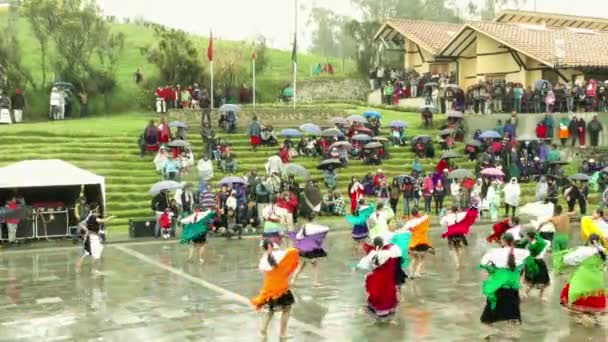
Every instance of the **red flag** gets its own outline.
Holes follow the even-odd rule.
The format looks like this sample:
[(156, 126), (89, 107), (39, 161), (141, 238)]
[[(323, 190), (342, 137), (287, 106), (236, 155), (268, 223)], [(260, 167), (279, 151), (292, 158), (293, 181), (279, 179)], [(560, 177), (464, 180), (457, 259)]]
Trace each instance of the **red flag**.
[(213, 60), (213, 42), (212, 31), (210, 31), (210, 36), (208, 44), (208, 52), (207, 50), (208, 59), (211, 63)]

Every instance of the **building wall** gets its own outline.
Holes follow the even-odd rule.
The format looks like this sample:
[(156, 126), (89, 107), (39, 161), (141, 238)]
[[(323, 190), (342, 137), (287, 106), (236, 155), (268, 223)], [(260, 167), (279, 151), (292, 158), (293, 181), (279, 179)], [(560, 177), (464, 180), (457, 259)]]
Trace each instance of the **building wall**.
[(437, 62), (432, 54), (428, 51), (420, 47), (420, 54), (418, 51), (418, 45), (410, 40), (406, 39), (404, 46), (405, 50), (404, 67), (407, 70), (415, 70), (419, 73), (422, 74), (430, 72), (434, 69), (433, 65), (438, 64), (443, 64), (447, 65), (446, 72), (452, 71), (456, 71), (456, 63), (441, 62)]
[[(500, 47), (499, 43), (493, 39), (477, 32), (477, 36), (476, 43), (472, 44), (467, 50), (462, 53), (457, 60), (459, 71), (458, 80), (461, 87), (466, 88), (479, 82), (497, 78), (504, 78), (507, 82), (520, 83), (526, 87), (534, 87), (536, 81), (543, 79), (543, 68), (547, 67), (543, 64), (522, 54), (518, 54), (526, 67), (521, 67), (510, 52), (506, 48)], [(577, 80), (582, 81), (584, 78), (580, 71), (572, 69), (559, 69), (560, 73), (569, 80)], [(563, 78), (559, 77), (559, 82), (564, 82)], [(558, 79), (557, 74), (553, 77)]]

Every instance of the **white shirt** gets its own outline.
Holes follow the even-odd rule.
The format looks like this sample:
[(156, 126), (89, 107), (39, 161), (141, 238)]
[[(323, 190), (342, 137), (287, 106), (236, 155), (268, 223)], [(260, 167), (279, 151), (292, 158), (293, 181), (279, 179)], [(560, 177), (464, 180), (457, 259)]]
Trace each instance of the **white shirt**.
[[(488, 265), (492, 264), (497, 267), (502, 268), (508, 267), (508, 259), (511, 252), (511, 248), (507, 247), (503, 247), (501, 248), (496, 248), (492, 249), (483, 256), (481, 262), (482, 265)], [(521, 265), (526, 257), (530, 255), (530, 252), (526, 249), (513, 248), (513, 252), (515, 259), (516, 266)]]

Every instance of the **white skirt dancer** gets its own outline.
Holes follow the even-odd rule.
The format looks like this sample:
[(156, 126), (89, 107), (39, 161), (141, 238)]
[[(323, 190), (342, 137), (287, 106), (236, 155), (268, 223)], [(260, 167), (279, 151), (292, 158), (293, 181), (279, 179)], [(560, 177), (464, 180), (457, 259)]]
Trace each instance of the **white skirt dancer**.
[(85, 241), (84, 250), (85, 255), (89, 255), (96, 260), (100, 260), (104, 247), (99, 236), (95, 234), (91, 234), (87, 236)]

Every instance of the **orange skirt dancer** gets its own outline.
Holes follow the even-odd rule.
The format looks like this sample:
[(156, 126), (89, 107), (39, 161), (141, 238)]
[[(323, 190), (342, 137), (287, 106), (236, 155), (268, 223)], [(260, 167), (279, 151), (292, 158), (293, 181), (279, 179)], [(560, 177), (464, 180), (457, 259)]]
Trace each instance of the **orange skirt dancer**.
[(262, 243), (262, 247), (265, 252), (259, 263), (259, 267), (260, 271), (264, 272), (264, 282), (259, 294), (250, 300), (251, 304), (258, 310), (265, 308), (268, 310), (259, 332), (262, 337), (266, 336), (268, 326), (275, 312), (282, 311), (280, 334), (281, 339), (287, 337), (287, 324), (291, 307), (294, 304), (295, 300), (289, 286), (289, 278), (296, 269), (299, 263), (299, 254), (297, 249), (291, 248), (284, 251), (278, 250), (271, 240), (265, 239)]

